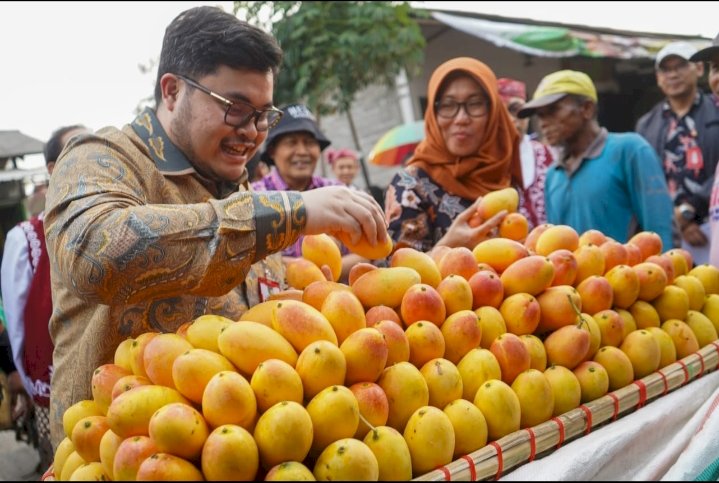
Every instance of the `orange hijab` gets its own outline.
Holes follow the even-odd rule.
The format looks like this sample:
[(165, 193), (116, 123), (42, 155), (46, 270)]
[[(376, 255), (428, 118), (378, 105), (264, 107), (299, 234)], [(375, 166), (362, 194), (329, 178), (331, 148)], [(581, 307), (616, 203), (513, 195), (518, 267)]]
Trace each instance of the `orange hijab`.
[[(428, 89), (428, 104), (425, 114), (425, 139), (419, 143), (412, 158), (407, 162), (408, 166), (415, 166), (427, 172), (430, 177), (448, 192), (466, 199), (473, 200), (489, 192), (509, 187), (513, 180), (521, 185), (521, 167), (519, 157), (519, 135), (506, 108), (499, 97), (496, 76), (488, 66), (474, 58), (463, 57), (450, 60), (439, 66), (433, 73), (430, 79)], [(490, 104), (483, 142), (476, 153), (463, 157), (454, 156), (447, 149), (436, 119), (434, 104), (440, 87), (447, 76), (458, 69), (472, 76), (479, 83), (486, 93)]]

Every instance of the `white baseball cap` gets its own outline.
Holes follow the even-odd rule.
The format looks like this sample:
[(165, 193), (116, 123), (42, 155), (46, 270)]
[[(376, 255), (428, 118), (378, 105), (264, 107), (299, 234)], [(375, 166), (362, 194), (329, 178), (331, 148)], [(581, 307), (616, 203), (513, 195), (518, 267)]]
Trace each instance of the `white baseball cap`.
[(672, 55), (677, 56), (689, 61), (692, 56), (697, 53), (697, 48), (687, 42), (681, 41), (673, 42), (666, 45), (660, 50), (656, 56), (655, 67), (659, 67), (663, 60)]

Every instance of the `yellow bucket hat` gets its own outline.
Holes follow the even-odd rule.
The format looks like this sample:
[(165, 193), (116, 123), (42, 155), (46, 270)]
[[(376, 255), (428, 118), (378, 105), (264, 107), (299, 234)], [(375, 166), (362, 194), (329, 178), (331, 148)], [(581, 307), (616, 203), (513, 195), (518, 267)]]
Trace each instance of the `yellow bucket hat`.
[(532, 101), (526, 104), (518, 113), (518, 117), (522, 118), (530, 116), (539, 108), (549, 105), (561, 99), (569, 94), (574, 94), (583, 96), (591, 99), (596, 103), (598, 99), (595, 86), (590, 77), (586, 74), (582, 72), (571, 70), (562, 70), (550, 74), (544, 77), (540, 82), (533, 96)]

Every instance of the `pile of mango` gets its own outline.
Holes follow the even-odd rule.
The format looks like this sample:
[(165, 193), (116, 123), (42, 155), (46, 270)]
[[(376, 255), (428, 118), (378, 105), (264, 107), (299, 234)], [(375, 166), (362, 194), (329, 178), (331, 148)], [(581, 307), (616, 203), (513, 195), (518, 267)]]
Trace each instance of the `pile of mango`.
[[(679, 249), (662, 252), (661, 240), (655, 233), (642, 232), (621, 244), (592, 229), (580, 235), (569, 226), (540, 225), (528, 233), (526, 219), (517, 212), (517, 193), (510, 188), (483, 197), (475, 224), (504, 209), (510, 211), (499, 230), (501, 236), (468, 248), (439, 248), (428, 254), (409, 248), (396, 249), (383, 269), (365, 262), (352, 267), (348, 284), (340, 283), (341, 257), (337, 245), (329, 235), (305, 236), (301, 257), (289, 266), (287, 276), (292, 289), (247, 311), (238, 322), (207, 314), (185, 324), (174, 334), (145, 333), (118, 345), (113, 362), (97, 368), (91, 380), (93, 399), (76, 403), (63, 414), (66, 437), (55, 453), (54, 472), (60, 480), (112, 479), (117, 480), (405, 480), (421, 475), (521, 428), (533, 426), (629, 384), (716, 340), (719, 329), (719, 270), (711, 265), (694, 266), (690, 254)], [(362, 242), (352, 248), (370, 256), (387, 257), (392, 247), (372, 247)]]

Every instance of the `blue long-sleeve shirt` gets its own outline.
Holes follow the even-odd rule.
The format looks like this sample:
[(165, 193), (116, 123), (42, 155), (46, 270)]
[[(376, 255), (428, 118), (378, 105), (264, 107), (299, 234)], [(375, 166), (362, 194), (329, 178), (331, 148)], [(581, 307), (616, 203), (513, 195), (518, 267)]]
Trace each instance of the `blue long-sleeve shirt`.
[(547, 172), (545, 188), (547, 217), (549, 223), (570, 225), (580, 234), (589, 229), (596, 229), (623, 244), (634, 234), (637, 224), (640, 231), (654, 231), (661, 237), (664, 251), (672, 248), (672, 227), (673, 209), (661, 164), (654, 150), (642, 137), (635, 133), (609, 133), (603, 147), (583, 160), (577, 170), (569, 175), (564, 167), (556, 162)]

